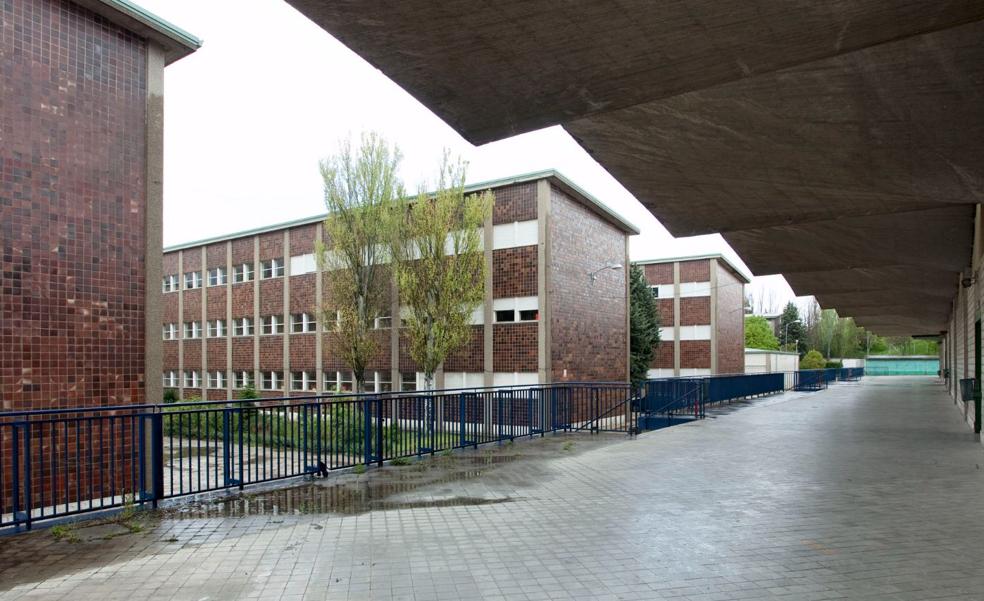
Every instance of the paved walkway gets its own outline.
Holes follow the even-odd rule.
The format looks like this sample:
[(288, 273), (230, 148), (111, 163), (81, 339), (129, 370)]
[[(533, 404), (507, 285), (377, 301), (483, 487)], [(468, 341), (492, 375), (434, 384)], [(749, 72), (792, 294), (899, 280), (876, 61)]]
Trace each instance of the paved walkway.
[(838, 599), (865, 600), (984, 599), (984, 452), (934, 379), (870, 378), (859, 384), (838, 384), (828, 391), (771, 397), (712, 419), (643, 435), (636, 439), (583, 435), (557, 437), (367, 473), (338, 477), (285, 491), (270, 491), (223, 503), (209, 503), (128, 524), (106, 524), (53, 535), (50, 531), (0, 539), (0, 599), (32, 598), (110, 601), (114, 599), (524, 599), (684, 599), (694, 601), (738, 599)]

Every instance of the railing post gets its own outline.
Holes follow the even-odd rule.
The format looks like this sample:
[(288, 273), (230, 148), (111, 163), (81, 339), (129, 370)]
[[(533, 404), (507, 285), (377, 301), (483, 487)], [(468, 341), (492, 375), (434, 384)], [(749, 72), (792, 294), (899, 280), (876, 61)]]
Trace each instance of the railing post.
[(466, 445), (466, 432), (465, 411), (466, 407), (465, 400), (465, 392), (459, 392), (459, 406), (459, 447), (463, 449)]
[(227, 406), (222, 409), (222, 434), (223, 456), (223, 481), (224, 487), (228, 487), (233, 484), (232, 471), (232, 447), (230, 417), (231, 408)]
[(384, 429), (382, 409), (383, 400), (377, 396), (373, 401), (375, 406), (376, 412), (376, 460), (377, 466), (382, 466), (383, 464), (385, 452), (384, 447)]
[(237, 447), (238, 451), (238, 483), (240, 491), (244, 489), (244, 423), (241, 406), (235, 409), (238, 423), (238, 443)]
[(592, 387), (593, 407), (593, 424), (591, 429), (592, 433), (596, 433), (599, 428), (598, 421), (600, 418), (600, 408), (598, 390), (596, 387)]
[(371, 445), (372, 439), (371, 424), (371, 408), (368, 401), (364, 399), (361, 400), (363, 415), (363, 424), (364, 428), (363, 437), (363, 463), (368, 467), (371, 463)]

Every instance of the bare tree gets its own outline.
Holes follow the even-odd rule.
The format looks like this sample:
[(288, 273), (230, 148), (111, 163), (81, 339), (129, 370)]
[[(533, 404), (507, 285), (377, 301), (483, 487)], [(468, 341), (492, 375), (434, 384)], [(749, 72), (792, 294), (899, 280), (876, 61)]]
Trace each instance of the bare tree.
[(353, 148), (350, 140), (342, 141), (337, 153), (321, 162), (320, 169), (324, 184), (324, 198), (328, 213), (323, 226), (327, 240), (316, 248), (318, 259), (328, 274), (329, 300), (320, 307), (323, 324), (334, 325), (336, 351), (352, 372), (356, 391), (365, 391), (365, 371), (378, 346), (374, 330), (377, 318), (388, 314), (391, 277), (388, 250), (398, 223), (393, 214), (405, 192), (396, 172), (402, 156), (399, 150), (374, 133), (363, 134), (359, 148)]

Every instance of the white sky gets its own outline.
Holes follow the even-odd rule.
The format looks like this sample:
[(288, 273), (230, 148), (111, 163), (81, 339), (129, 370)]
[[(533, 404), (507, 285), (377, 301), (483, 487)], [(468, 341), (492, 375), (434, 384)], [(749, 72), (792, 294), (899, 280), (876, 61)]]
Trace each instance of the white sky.
[[(408, 188), (431, 182), (445, 147), (469, 161), (468, 181), (478, 182), (554, 167), (643, 230), (630, 241), (633, 260), (718, 252), (741, 261), (720, 235), (674, 239), (659, 222), (560, 127), (547, 128), (476, 148), (392, 81), (281, 0), (138, 0), (142, 6), (204, 40), (203, 48), (165, 69), (165, 161), (164, 244), (171, 245), (317, 214), (324, 210), (317, 161), (333, 152), (340, 138), (374, 129), (401, 148), (404, 156), (402, 175)], [(779, 308), (794, 296), (782, 276), (755, 277), (747, 292), (773, 300)]]

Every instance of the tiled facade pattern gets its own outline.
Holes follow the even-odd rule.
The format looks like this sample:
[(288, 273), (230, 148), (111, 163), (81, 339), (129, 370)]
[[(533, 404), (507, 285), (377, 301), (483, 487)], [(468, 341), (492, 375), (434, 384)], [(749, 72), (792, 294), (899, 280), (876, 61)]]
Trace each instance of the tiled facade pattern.
[(746, 278), (738, 272), (721, 256), (674, 259), (656, 262), (639, 262), (656, 298), (661, 321), (662, 340), (651, 363), (650, 375), (656, 377), (691, 375), (744, 373), (744, 353), (743, 288)]
[(144, 402), (145, 344), (145, 275), (147, 48), (146, 41), (73, 2), (50, 0), (8, 0), (0, 3), (0, 283), (0, 410), (128, 404)]
[[(625, 381), (627, 371), (625, 271), (606, 272), (592, 287), (587, 272), (608, 261), (627, 262), (627, 231), (615, 226), (588, 207), (591, 201), (561, 191), (551, 178), (494, 187), (495, 201), (490, 227), (533, 223), (541, 232), (535, 240), (518, 240), (486, 251), (491, 260), (490, 306), (485, 309), (494, 319), (475, 325), (467, 343), (448, 358), (435, 384), (461, 385), (461, 378), (483, 385), (542, 382), (551, 379)], [(318, 299), (329, 304), (330, 272), (323, 272), (312, 257), (305, 274), (292, 273), (292, 260), (315, 252), (316, 241), (322, 239), (322, 224), (316, 220), (213, 242), (205, 246), (187, 245), (164, 254), (164, 274), (177, 276), (178, 289), (164, 293), (164, 325), (177, 324), (177, 340), (164, 340), (164, 386), (177, 388), (182, 397), (222, 398), (236, 394), (238, 374), (246, 372), (259, 392), (266, 396), (293, 394), (291, 375), (307, 371), (317, 390), (333, 390), (340, 381), (345, 389), (352, 376), (338, 352), (334, 334), (325, 328)], [(398, 389), (419, 385), (421, 379), (405, 338), (391, 321), (379, 324), (376, 355), (367, 370), (367, 389)], [(504, 322), (497, 313), (513, 299), (518, 303), (539, 303), (541, 310), (514, 311), (515, 322)], [(293, 332), (293, 318), (304, 313), (319, 321), (311, 332)], [(203, 321), (201, 339), (184, 340), (186, 322)], [(547, 339), (543, 311), (552, 316), (549, 329), (556, 332), (551, 353), (541, 350)], [(264, 278), (264, 265), (271, 260), (282, 261), (284, 274)], [(276, 316), (283, 324), (283, 333), (264, 333), (264, 319)], [(234, 273), (243, 262), (253, 268), (252, 280), (237, 283)], [(209, 336), (207, 329), (213, 320), (225, 320), (226, 334), (216, 337)], [(201, 288), (185, 289), (186, 273), (201, 272)], [(248, 335), (236, 335), (235, 325), (243, 318), (251, 320), (253, 331)], [(275, 372), (282, 383), (273, 390), (263, 390), (267, 372)], [(219, 285), (208, 285), (211, 270), (224, 268), (226, 280)], [(198, 372), (198, 380), (187, 381), (187, 372)], [(222, 379), (211, 383), (209, 376), (221, 371)], [(553, 361), (552, 371), (541, 364), (545, 361)]]

